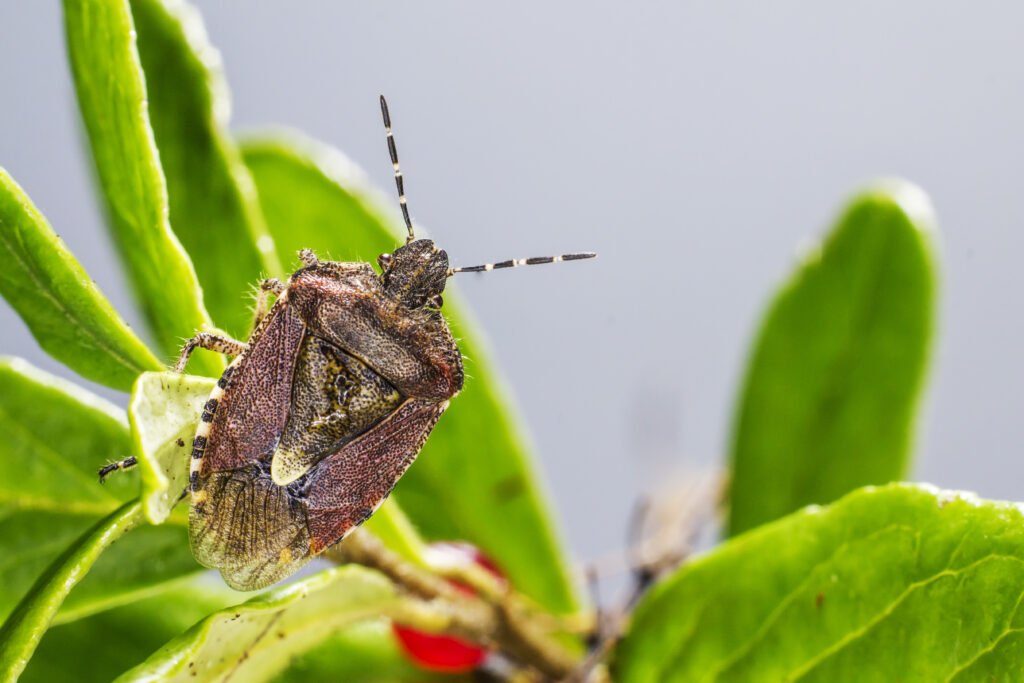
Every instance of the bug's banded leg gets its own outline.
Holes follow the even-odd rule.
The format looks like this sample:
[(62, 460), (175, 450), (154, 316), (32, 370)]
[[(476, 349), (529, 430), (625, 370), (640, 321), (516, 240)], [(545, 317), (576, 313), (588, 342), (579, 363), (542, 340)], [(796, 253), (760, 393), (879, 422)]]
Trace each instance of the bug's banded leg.
[(106, 477), (113, 472), (120, 470), (124, 470), (129, 469), (137, 465), (137, 459), (135, 456), (131, 456), (122, 460), (111, 463), (99, 469), (98, 474), (100, 483), (104, 482)]
[(204, 332), (200, 332), (186, 342), (174, 367), (174, 371), (178, 373), (182, 372), (192, 352), (197, 348), (202, 348), (227, 355), (238, 356), (247, 348), (247, 344), (222, 335)]
[(263, 319), (269, 309), (268, 302), (270, 294), (280, 296), (287, 287), (276, 278), (264, 279), (261, 283), (257, 298), (253, 327), (254, 330)]

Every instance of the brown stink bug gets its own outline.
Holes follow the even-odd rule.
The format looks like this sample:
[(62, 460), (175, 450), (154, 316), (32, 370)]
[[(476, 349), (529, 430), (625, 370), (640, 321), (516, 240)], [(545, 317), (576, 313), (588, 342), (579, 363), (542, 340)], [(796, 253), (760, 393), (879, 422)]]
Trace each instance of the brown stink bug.
[[(193, 349), (200, 347), (235, 356), (207, 400), (193, 443), (189, 488), (191, 492), (190, 533), (192, 550), (199, 563), (219, 570), (228, 584), (239, 590), (256, 590), (291, 575), (314, 556), (344, 538), (380, 506), (421, 449), (437, 420), (464, 385), (462, 358), (440, 309), (447, 279), (456, 273), (591, 258), (593, 253), (513, 260), (472, 267), (450, 268), (447, 254), (428, 239), (416, 239), (408, 210), (386, 101), (380, 100), (402, 213), (409, 233), (406, 244), (378, 259), (380, 274), (369, 263), (320, 262), (311, 250), (299, 252), (303, 265), (284, 284), (272, 279), (261, 283), (254, 329), (247, 343), (203, 332), (188, 340), (174, 369), (182, 371)], [(278, 297), (268, 311), (269, 295)]]

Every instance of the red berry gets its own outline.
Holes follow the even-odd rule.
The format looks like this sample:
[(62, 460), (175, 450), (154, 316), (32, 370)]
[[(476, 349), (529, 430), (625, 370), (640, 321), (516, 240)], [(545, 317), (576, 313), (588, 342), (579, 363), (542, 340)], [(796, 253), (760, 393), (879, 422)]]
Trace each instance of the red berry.
[[(393, 631), (402, 649), (417, 665), (429, 670), (451, 673), (468, 672), (478, 667), (487, 657), (487, 649), (451, 636), (429, 634), (393, 623)], [(463, 564), (476, 563), (500, 578), (501, 574), (497, 567), (474, 546), (465, 543), (439, 542), (428, 546), (431, 563), (436, 566), (441, 565), (457, 566)], [(467, 594), (474, 594), (470, 588), (456, 582), (449, 583)]]

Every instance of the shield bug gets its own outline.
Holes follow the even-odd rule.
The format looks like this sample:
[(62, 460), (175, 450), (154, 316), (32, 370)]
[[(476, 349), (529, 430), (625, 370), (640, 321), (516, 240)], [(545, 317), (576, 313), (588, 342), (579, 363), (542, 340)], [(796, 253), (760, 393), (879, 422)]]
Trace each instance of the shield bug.
[[(186, 343), (174, 369), (182, 371), (192, 350), (199, 347), (234, 356), (206, 403), (193, 443), (190, 474), (190, 535), (192, 550), (199, 563), (219, 570), (228, 584), (239, 590), (256, 590), (289, 576), (318, 553), (338, 542), (375, 512), (415, 458), (442, 413), (464, 385), (462, 358), (440, 309), (447, 279), (459, 273), (590, 258), (593, 252), (514, 260), (471, 267), (451, 268), (447, 254), (428, 239), (415, 239), (386, 103), (381, 96), (381, 106), (402, 214), (408, 233), (406, 244), (378, 258), (379, 274), (371, 264), (321, 261), (308, 249), (299, 253), (303, 265), (283, 283), (273, 279), (261, 283), (254, 330), (246, 343), (209, 333), (199, 333)], [(269, 296), (277, 298), (268, 309)]]

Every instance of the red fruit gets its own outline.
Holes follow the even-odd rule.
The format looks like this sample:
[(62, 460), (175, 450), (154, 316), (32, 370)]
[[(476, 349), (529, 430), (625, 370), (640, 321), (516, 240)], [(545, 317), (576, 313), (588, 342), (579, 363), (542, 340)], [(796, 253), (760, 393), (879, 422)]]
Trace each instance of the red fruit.
[[(403, 651), (420, 667), (430, 670), (449, 673), (463, 673), (477, 668), (487, 657), (487, 649), (451, 636), (429, 634), (393, 623), (393, 631)], [(497, 567), (474, 546), (465, 543), (439, 542), (428, 546), (431, 563), (435, 566), (454, 566), (475, 563), (501, 578), (501, 574)], [(468, 594), (474, 594), (470, 588), (452, 580), (453, 586)]]

